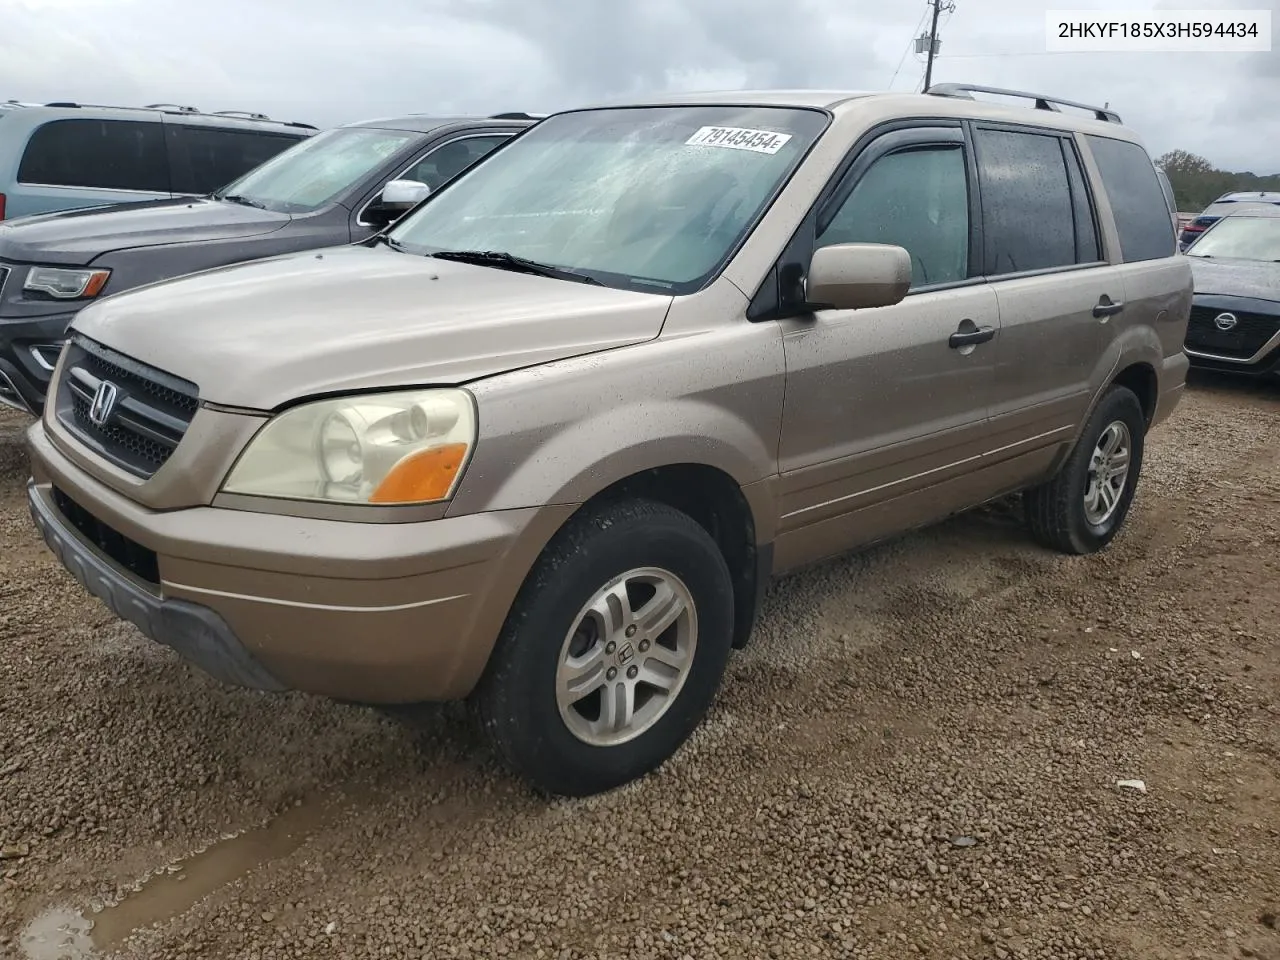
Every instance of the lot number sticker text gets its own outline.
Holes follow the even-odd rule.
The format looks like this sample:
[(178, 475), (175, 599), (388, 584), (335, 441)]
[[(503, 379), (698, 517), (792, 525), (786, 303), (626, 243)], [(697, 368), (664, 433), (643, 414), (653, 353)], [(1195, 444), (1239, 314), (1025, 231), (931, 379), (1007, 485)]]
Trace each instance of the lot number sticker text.
[(743, 150), (771, 155), (775, 154), (791, 139), (791, 135), (759, 130), (741, 128), (708, 126), (701, 128), (686, 141), (686, 145), (711, 146)]

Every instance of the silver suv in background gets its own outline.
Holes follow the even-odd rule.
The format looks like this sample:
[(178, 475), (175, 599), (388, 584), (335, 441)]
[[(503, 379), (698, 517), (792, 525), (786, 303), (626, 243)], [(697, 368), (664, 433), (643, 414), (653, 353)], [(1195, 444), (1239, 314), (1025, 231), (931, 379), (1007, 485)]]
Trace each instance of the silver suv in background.
[(977, 88), (942, 87), (921, 95), (781, 91), (687, 95), (553, 114), (447, 184), (387, 231), (360, 245), (245, 264), (135, 290), (90, 306), (77, 317), (41, 421), (31, 428), (30, 510), (48, 545), (89, 590), (148, 634), (222, 679), (266, 690), (295, 689), (373, 705), (467, 698), (498, 753), (544, 791), (582, 795), (620, 785), (662, 764), (698, 726), (713, 701), (732, 648), (745, 644), (770, 577), (1021, 491), (1032, 536), (1054, 550), (1082, 555), (1104, 549), (1122, 528), (1141, 475), (1145, 438), (1178, 404), (1188, 363), (1182, 347), (1193, 288), (1153, 165), (1137, 137), (1111, 112), (1023, 94), (1039, 110), (976, 101)]
[[(0, 402), (39, 414), (65, 330), (80, 309), (98, 299), (148, 283), (242, 261), (362, 240), (384, 227), (436, 188), (533, 122), (528, 114), (503, 114), (500, 118), (442, 119), (419, 115), (368, 121), (331, 129), (299, 143), (207, 196), (49, 214), (0, 225)], [(172, 318), (174, 323), (186, 322), (181, 311)]]
[(57, 103), (37, 105), (9, 101), (0, 104), (0, 221), (56, 211), (177, 196), (206, 195), (317, 131), (310, 124), (272, 121), (266, 115), (240, 111), (201, 112), (194, 107), (162, 104), (136, 108)]

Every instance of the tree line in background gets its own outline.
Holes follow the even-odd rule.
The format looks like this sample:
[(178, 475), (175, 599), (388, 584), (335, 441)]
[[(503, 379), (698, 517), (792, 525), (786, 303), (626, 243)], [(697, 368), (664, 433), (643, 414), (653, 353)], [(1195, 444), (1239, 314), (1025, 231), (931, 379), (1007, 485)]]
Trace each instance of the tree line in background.
[(1280, 174), (1260, 176), (1250, 172), (1235, 173), (1217, 169), (1207, 159), (1182, 150), (1174, 150), (1157, 159), (1156, 163), (1166, 174), (1174, 191), (1178, 209), (1182, 212), (1197, 213), (1224, 194), (1232, 192), (1280, 191)]

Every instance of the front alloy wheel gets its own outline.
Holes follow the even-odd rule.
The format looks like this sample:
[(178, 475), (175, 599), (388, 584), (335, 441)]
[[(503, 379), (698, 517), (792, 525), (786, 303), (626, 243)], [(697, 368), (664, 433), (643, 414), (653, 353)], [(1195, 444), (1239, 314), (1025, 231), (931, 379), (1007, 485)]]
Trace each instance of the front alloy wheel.
[(715, 696), (731, 648), (734, 616), (732, 580), (724, 557), (710, 535), (688, 515), (663, 504), (641, 499), (586, 508), (556, 536), (532, 569), (516, 599), (472, 703), (484, 731), (507, 763), (544, 793), (580, 796), (611, 789), (648, 773), (673, 754), (699, 724)]
[(572, 734), (585, 743), (606, 747), (621, 744), (640, 735), (657, 723), (678, 697), (694, 661), (698, 629), (696, 609), (688, 588), (676, 574), (657, 568), (639, 568), (628, 571), (602, 588), (584, 605), (563, 644), (557, 678), (557, 697), (561, 717)]

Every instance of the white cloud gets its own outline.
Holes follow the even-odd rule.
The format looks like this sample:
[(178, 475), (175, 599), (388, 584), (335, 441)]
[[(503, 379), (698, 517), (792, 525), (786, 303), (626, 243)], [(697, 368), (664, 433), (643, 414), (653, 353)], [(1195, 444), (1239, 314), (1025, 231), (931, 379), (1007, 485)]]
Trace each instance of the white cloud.
[[(244, 109), (324, 125), (405, 112), (455, 114), (521, 109), (542, 111), (660, 90), (774, 86), (886, 90), (900, 61), (895, 90), (917, 87), (924, 68), (907, 50), (924, 12), (924, 0), (642, 0), (363, 0), (181, 0), (0, 0), (0, 96), (23, 100), (140, 103), (160, 101), (187, 103), (210, 109)], [(1042, 91), (1085, 102), (1109, 102), (1157, 153), (1179, 146), (1203, 154), (1221, 166), (1280, 172), (1280, 158), (1271, 147), (1280, 132), (1280, 47), (1267, 54), (1046, 54), (1044, 12), (1061, 7), (1131, 10), (1156, 5), (1149, 0), (961, 0), (946, 22), (934, 80), (959, 80)], [(1160, 7), (1257, 7), (1257, 0), (1160, 0)]]

